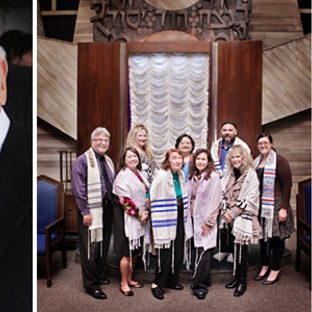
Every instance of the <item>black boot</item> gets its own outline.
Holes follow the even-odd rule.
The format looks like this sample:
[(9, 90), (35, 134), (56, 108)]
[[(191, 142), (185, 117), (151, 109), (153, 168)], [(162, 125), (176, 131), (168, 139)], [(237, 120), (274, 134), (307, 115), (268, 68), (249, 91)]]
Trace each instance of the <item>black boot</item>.
[(239, 281), (240, 280), (236, 279), (234, 280), (230, 283), (226, 284), (226, 286), (224, 286), (228, 289), (235, 288), (239, 285)]
[[(238, 297), (244, 294), (247, 288), (247, 282), (246, 284), (247, 274), (248, 253), (248, 246), (246, 245), (241, 245), (238, 249), (237, 260), (236, 258), (237, 264), (237, 273), (236, 277), (238, 278), (238, 284), (235, 290), (234, 295), (234, 296)], [(240, 258), (239, 255), (239, 251), (240, 253)]]
[(246, 280), (240, 280), (239, 282), (238, 280), (238, 285), (235, 290), (234, 295), (235, 296), (237, 297), (243, 295), (245, 292), (247, 288), (247, 285)]

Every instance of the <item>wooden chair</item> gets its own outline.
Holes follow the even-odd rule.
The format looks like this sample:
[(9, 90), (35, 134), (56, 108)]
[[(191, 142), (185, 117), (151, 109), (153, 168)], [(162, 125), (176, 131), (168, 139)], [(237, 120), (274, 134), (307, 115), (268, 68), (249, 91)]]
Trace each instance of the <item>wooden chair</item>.
[(297, 201), (297, 237), (296, 260), (296, 270), (299, 271), (300, 269), (301, 250), (305, 252), (311, 260), (311, 178), (305, 180), (298, 183), (298, 193), (296, 197)]
[(52, 254), (57, 250), (61, 250), (62, 256), (63, 267), (67, 268), (66, 249), (65, 227), (64, 206), (64, 195), (62, 182), (57, 181), (41, 174), (37, 179), (37, 256), (45, 256), (47, 287), (52, 287), (51, 270), (51, 266)]

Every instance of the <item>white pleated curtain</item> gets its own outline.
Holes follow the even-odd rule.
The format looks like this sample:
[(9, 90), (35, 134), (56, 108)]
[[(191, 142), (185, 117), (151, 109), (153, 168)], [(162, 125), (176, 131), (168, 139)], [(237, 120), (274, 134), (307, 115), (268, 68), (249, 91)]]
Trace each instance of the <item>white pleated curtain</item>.
[(206, 53), (144, 53), (140, 54), (130, 54), (129, 61), (130, 113), (131, 126), (134, 122), (142, 122), (148, 129), (152, 150), (158, 163), (162, 162), (167, 151), (174, 146), (177, 137), (184, 133), (191, 135), (195, 141), (195, 148), (206, 147), (207, 143), (208, 119), (208, 92), (209, 70), (209, 55)]

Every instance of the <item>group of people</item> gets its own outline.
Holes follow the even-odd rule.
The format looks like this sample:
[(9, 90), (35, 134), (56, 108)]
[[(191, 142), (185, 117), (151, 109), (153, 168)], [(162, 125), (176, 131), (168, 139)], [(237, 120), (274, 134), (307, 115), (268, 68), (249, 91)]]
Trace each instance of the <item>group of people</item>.
[[(234, 296), (240, 296), (245, 293), (247, 285), (248, 245), (260, 242), (261, 257), (259, 274), (253, 279), (269, 286), (279, 279), (280, 265), (286, 238), (289, 238), (294, 229), (293, 213), (290, 204), (290, 194), (292, 183), (291, 171), (287, 160), (275, 152), (272, 136), (268, 133), (262, 133), (258, 137), (259, 156), (253, 160), (248, 145), (238, 137), (237, 125), (233, 122), (228, 121), (221, 124), (221, 138), (213, 143), (211, 149), (200, 148), (195, 151), (195, 143), (191, 135), (185, 134), (178, 137), (174, 148), (168, 150), (160, 167), (156, 162), (150, 148), (147, 128), (141, 123), (135, 123), (129, 132), (125, 148), (121, 153), (116, 175), (112, 160), (105, 154), (109, 147), (110, 133), (104, 128), (96, 128), (91, 135), (91, 147), (74, 162), (72, 173), (72, 188), (78, 209), (78, 226), (83, 282), (86, 292), (96, 299), (105, 299), (106, 295), (99, 286), (110, 283), (105, 274), (105, 269), (112, 227), (114, 223), (114, 254), (120, 258), (120, 292), (126, 296), (134, 296), (133, 288), (142, 288), (144, 284), (133, 279), (133, 271), (140, 256), (146, 268), (147, 255), (152, 255), (157, 259), (154, 278), (151, 284), (151, 292), (156, 299), (164, 299), (165, 289), (183, 290), (183, 286), (178, 281), (180, 268), (184, 265), (193, 270), (192, 289), (194, 295), (199, 299), (204, 299), (211, 284), (210, 265), (216, 246), (220, 250), (213, 258), (220, 261), (232, 254), (235, 279), (225, 286), (234, 289)], [(271, 250), (273, 257), (272, 264), (270, 260)]]

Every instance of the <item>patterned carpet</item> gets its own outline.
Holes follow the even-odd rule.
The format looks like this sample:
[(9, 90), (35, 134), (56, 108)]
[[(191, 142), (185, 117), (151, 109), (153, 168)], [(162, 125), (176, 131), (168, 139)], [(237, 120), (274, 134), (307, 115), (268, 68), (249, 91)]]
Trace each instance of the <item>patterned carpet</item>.
[[(60, 253), (53, 254), (52, 285), (51, 289), (46, 287), (44, 268), (44, 259), (38, 258), (37, 303), (37, 312), (87, 312), (91, 311), (138, 312), (156, 311), (167, 312), (211, 311), (260, 312), (276, 311), (283, 312), (294, 311), (311, 312), (310, 269), (310, 261), (306, 255), (302, 253), (301, 269), (298, 273), (295, 269), (295, 233), (286, 245), (291, 254), (287, 255), (283, 262), (279, 281), (273, 285), (265, 286), (253, 280), (258, 272), (258, 266), (251, 258), (248, 273), (248, 284), (246, 293), (238, 298), (233, 296), (233, 290), (228, 290), (223, 286), (232, 280), (230, 264), (213, 262), (213, 266), (225, 265), (222, 270), (216, 270), (212, 267), (212, 285), (205, 300), (198, 300), (194, 297), (190, 288), (191, 280), (191, 273), (181, 269), (180, 276), (180, 281), (184, 286), (184, 290), (180, 291), (170, 290), (165, 290), (165, 299), (160, 301), (153, 297), (150, 290), (150, 284), (155, 274), (151, 268), (146, 272), (137, 268), (134, 274), (134, 279), (144, 282), (145, 286), (141, 289), (134, 289), (134, 297), (125, 297), (119, 290), (119, 273), (117, 268), (111, 265), (108, 274), (112, 284), (101, 287), (108, 297), (105, 301), (96, 300), (86, 294), (82, 285), (81, 270), (75, 249), (68, 251), (68, 267), (63, 270)], [(252, 252), (255, 256), (257, 251)]]

